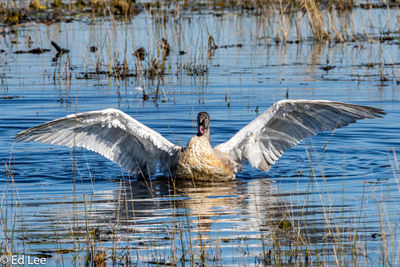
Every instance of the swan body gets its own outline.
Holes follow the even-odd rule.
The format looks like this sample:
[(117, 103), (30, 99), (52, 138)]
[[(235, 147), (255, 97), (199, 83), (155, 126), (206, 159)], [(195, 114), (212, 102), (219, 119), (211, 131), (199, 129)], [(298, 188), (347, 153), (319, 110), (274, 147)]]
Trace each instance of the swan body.
[(196, 135), (191, 138), (186, 147), (183, 151), (178, 153), (176, 160), (176, 163), (173, 167), (173, 172), (176, 177), (193, 179), (199, 181), (223, 181), (235, 179), (235, 174), (231, 165), (228, 159), (228, 154), (224, 157), (221, 152), (212, 148), (208, 140), (203, 140), (207, 137), (203, 136), (200, 137)]
[(191, 138), (185, 148), (173, 144), (157, 132), (149, 128), (123, 112), (116, 109), (108, 109), (74, 114), (27, 129), (18, 133), (14, 139), (18, 141), (34, 141), (71, 147), (81, 147), (98, 153), (119, 165), (134, 175), (151, 176), (158, 168), (165, 173), (171, 174), (178, 178), (199, 181), (225, 181), (235, 179), (235, 173), (240, 171), (243, 165), (249, 163), (254, 167), (267, 172), (284, 152), (304, 139), (325, 131), (330, 131), (347, 125), (361, 119), (380, 117), (385, 114), (383, 110), (377, 108), (332, 101), (320, 100), (283, 100), (276, 103), (238, 132), (229, 140), (213, 148), (210, 143), (210, 118), (207, 112), (200, 112), (197, 119), (198, 131), (196, 135)]

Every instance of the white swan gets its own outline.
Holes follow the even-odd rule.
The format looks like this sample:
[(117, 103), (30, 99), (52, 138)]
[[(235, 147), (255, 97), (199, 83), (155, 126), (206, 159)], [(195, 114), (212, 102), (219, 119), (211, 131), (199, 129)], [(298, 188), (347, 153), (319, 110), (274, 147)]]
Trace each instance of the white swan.
[(198, 133), (190, 139), (185, 148), (175, 145), (166, 139), (157, 132), (147, 127), (123, 112), (115, 109), (107, 109), (70, 115), (20, 132), (16, 135), (15, 140), (20, 141), (34, 141), (71, 147), (81, 147), (97, 152), (133, 174), (149, 176), (154, 173), (158, 165), (161, 171), (173, 174), (176, 178), (213, 181), (221, 181), (235, 179), (235, 173), (240, 171), (243, 164), (249, 163), (254, 167), (267, 172), (284, 152), (306, 138), (324, 131), (328, 131), (345, 126), (360, 119), (379, 117), (385, 113), (382, 109), (339, 102), (320, 100), (283, 100), (276, 103), (238, 132), (229, 140), (213, 148), (210, 144), (210, 116), (205, 112), (198, 113)]

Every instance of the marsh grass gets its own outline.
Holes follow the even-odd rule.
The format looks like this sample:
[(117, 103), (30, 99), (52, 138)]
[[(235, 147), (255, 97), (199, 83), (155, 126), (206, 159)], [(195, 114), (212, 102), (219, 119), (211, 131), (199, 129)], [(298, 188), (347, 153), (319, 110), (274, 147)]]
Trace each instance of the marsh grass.
[[(47, 14), (57, 15), (60, 21), (64, 17), (68, 17), (83, 14), (96, 17), (108, 17), (112, 19), (129, 21), (142, 12), (150, 13), (159, 25), (163, 25), (172, 19), (177, 22), (182, 19), (182, 15), (189, 12), (194, 14), (204, 8), (214, 11), (216, 16), (223, 16), (232, 12), (260, 17), (267, 25), (261, 27), (273, 26), (274, 32), (268, 37), (280, 43), (295, 42), (305, 42), (311, 36), (313, 42), (331, 42), (335, 43), (354, 42), (360, 39), (371, 40), (370, 32), (376, 27), (376, 21), (368, 23), (368, 18), (364, 18), (360, 21), (355, 21), (354, 13), (358, 10), (369, 10), (371, 14), (375, 8), (386, 8), (388, 16), (382, 22), (382, 28), (394, 23), (389, 11), (399, 6), (399, 2), (383, 2), (379, 4), (364, 4), (360, 2), (351, 0), (334, 1), (300, 0), (292, 0), (244, 1), (240, 0), (232, 1), (197, 1), (193, 3), (164, 1), (158, 2), (140, 2), (128, 0), (114, 0), (66, 1), (57, 0), (45, 1), (33, 0), (27, 6), (26, 1), (15, 1), (0, 3), (0, 20), (9, 25), (33, 21), (44, 22), (49, 20)], [(354, 32), (355, 24), (364, 23), (365, 32)], [(379, 36), (378, 41), (389, 41), (396, 37), (394, 31), (389, 37)], [(380, 32), (391, 32), (384, 29), (380, 29)], [(153, 59), (161, 59), (160, 54)], [(288, 37), (296, 36), (294, 40)]]
[[(132, 81), (143, 89), (142, 100), (167, 101), (169, 97), (163, 97), (163, 86), (177, 77), (178, 82), (185, 76), (190, 76), (201, 89), (206, 83), (209, 75), (217, 66), (212, 64), (222, 49), (251, 49), (257, 46), (282, 46), (284, 50), (287, 45), (297, 44), (299, 51), (304, 43), (313, 45), (317, 53), (327, 47), (352, 43), (361, 49), (367, 44), (379, 43), (392, 44), (398, 43), (398, 31), (393, 29), (395, 12), (388, 6), (384, 17), (380, 17), (378, 22), (371, 23), (374, 13), (375, 5), (363, 6), (357, 2), (349, 1), (324, 2), (307, 0), (291, 1), (214, 1), (200, 2), (193, 4), (176, 2), (146, 3), (120, 0), (122, 1), (69, 1), (64, 5), (59, 5), (57, 1), (40, 2), (46, 9), (42, 9), (13, 25), (7, 18), (9, 12), (29, 14), (29, 7), (24, 7), (23, 2), (4, 3), (2, 11), (4, 28), (0, 30), (9, 35), (21, 26), (31, 23), (37, 18), (37, 22), (54, 23), (65, 20), (73, 20), (69, 14), (80, 14), (76, 19), (80, 17), (87, 18), (84, 14), (95, 20), (111, 22), (111, 28), (98, 34), (93, 42), (86, 44), (88, 52), (83, 55), (85, 68), (75, 71), (71, 66), (77, 63), (67, 54), (63, 55), (56, 61), (52, 80), (59, 83), (63, 80), (70, 82), (72, 78), (92, 80), (100, 80), (106, 77), (116, 83), (118, 96), (121, 97), (121, 86)], [(232, 16), (249, 16), (256, 21), (256, 27), (251, 27), (248, 43), (223, 43), (216, 33), (211, 34), (206, 22), (197, 36), (190, 33), (190, 26), (184, 26), (189, 17), (199, 15), (198, 8), (209, 8), (209, 13), (217, 19)], [(384, 85), (391, 82), (397, 82), (398, 70), (394, 64), (392, 72), (387, 70), (389, 66), (385, 65), (385, 57), (380, 57), (364, 67), (378, 75), (379, 82)], [(146, 22), (147, 40), (139, 42), (130, 28), (120, 25), (126, 23), (134, 23), (137, 14), (144, 14)], [(53, 12), (61, 12), (61, 19), (47, 22), (40, 19), (42, 12), (47, 15)], [(113, 12), (112, 5), (128, 5), (130, 11)], [(1, 87), (7, 88), (6, 75), (1, 75)], [(92, 11), (94, 5), (103, 7), (103, 11)], [(240, 24), (235, 34), (246, 31)], [(326, 69), (335, 68), (327, 63)], [(60, 7), (50, 8), (53, 4)], [(129, 14), (135, 9), (134, 16)], [(368, 11), (360, 13), (360, 9)]]
[[(256, 235), (244, 236), (238, 231), (228, 238), (211, 229), (215, 213), (205, 212), (199, 208), (207, 204), (206, 197), (201, 195), (204, 185), (187, 185), (183, 187), (168, 178), (163, 186), (168, 187), (168, 196), (158, 196), (160, 184), (153, 185), (153, 180), (144, 180), (154, 211), (170, 210), (171, 220), (157, 222), (154, 218), (156, 227), (149, 230), (154, 232), (154, 238), (146, 240), (146, 232), (140, 223), (144, 218), (136, 215), (136, 203), (137, 181), (123, 176), (118, 185), (114, 182), (113, 187), (120, 187), (111, 202), (113, 206), (112, 216), (96, 212), (99, 203), (95, 188), (96, 180), (87, 164), (87, 173), (71, 158), (76, 187), (82, 186), (85, 175), (90, 177), (91, 190), (80, 192), (73, 188), (72, 208), (68, 207), (71, 212), (57, 213), (50, 233), (35, 235), (36, 228), (25, 221), (25, 204), (19, 197), (18, 189), (21, 185), (14, 181), (14, 160), (12, 154), (5, 168), (6, 184), (1, 200), (1, 216), (2, 234), (1, 253), (8, 256), (34, 253), (46, 257), (60, 265), (64, 262), (96, 266), (106, 264), (143, 265), (219, 265), (229, 262), (251, 265), (372, 265), (376, 263), (367, 255), (376, 248), (379, 248), (379, 265), (393, 265), (399, 264), (398, 222), (394, 221), (378, 185), (372, 197), (378, 215), (379, 227), (373, 234), (367, 229), (365, 205), (371, 205), (371, 198), (364, 194), (359, 212), (349, 217), (347, 207), (339, 208), (329, 201), (331, 195), (318, 187), (326, 178), (315, 173), (324, 173), (318, 160), (313, 160), (313, 151), (309, 151), (309, 177), (299, 177), (308, 180), (306, 195), (299, 201), (295, 194), (275, 192), (277, 205), (264, 209), (262, 203), (255, 203), (259, 211), (254, 219), (262, 222), (253, 224)], [(142, 99), (158, 100), (163, 93), (162, 84), (166, 76), (190, 76), (200, 80), (206, 79), (211, 67), (210, 63), (221, 48), (218, 38), (209, 34), (203, 39), (188, 36), (177, 27), (173, 34), (168, 34), (164, 24), (169, 21), (181, 21), (181, 12), (198, 10), (206, 6), (221, 17), (232, 10), (260, 17), (263, 38), (284, 46), (290, 43), (314, 42), (319, 44), (353, 42), (359, 45), (363, 42), (388, 42), (398, 33), (390, 33), (384, 38), (371, 32), (372, 26), (367, 24), (363, 33), (357, 32), (353, 26), (356, 22), (352, 12), (357, 4), (350, 1), (329, 2), (327, 6), (317, 1), (209, 1), (205, 3), (191, 4), (187, 1), (176, 4), (177, 9), (172, 12), (171, 3), (157, 3), (139, 4), (132, 1), (77, 1), (62, 6), (59, 1), (39, 2), (47, 8), (18, 7), (18, 0), (2, 5), (0, 11), (5, 24), (10, 25), (27, 21), (26, 17), (33, 8), (38, 15), (53, 12), (68, 14), (75, 12), (86, 12), (91, 15), (109, 17), (114, 23), (118, 20), (128, 20), (137, 12), (148, 12), (150, 21), (156, 23), (154, 29), (149, 26), (148, 44), (137, 44), (126, 29), (123, 50), (118, 50), (113, 44), (113, 35), (109, 32), (95, 44), (97, 48), (86, 59), (85, 71), (81, 74), (90, 78), (102, 76), (113, 78), (118, 84), (132, 77), (143, 87)], [(64, 55), (55, 65), (53, 76), (54, 83), (67, 83), (67, 92), (74, 73), (70, 56)], [(312, 206), (319, 204), (319, 214), (323, 217), (322, 233), (317, 232), (310, 218), (313, 214)], [(379, 63), (372, 63), (367, 68), (377, 67), (382, 81), (386, 81), (388, 77), (382, 57)], [(400, 185), (398, 160), (394, 151), (392, 164), (395, 179)], [(228, 259), (225, 253), (232, 245), (239, 256)], [(1, 75), (1, 84), (5, 91), (8, 86), (7, 75)], [(56, 249), (49, 249), (49, 238), (56, 244)], [(225, 98), (227, 106), (231, 104), (230, 91)], [(32, 248), (34, 244), (42, 245), (42, 249)], [(373, 10), (374, 5), (362, 7)], [(191, 45), (185, 47), (183, 40)], [(223, 198), (224, 194), (213, 196)], [(346, 193), (343, 188), (343, 199)]]
[[(6, 186), (1, 199), (1, 218), (3, 240), (0, 253), (9, 257), (13, 255), (36, 255), (58, 264), (69, 262), (91, 266), (104, 266), (109, 264), (138, 265), (226, 265), (229, 261), (233, 264), (266, 266), (273, 265), (374, 265), (393, 266), (399, 262), (400, 251), (397, 242), (398, 223), (392, 219), (382, 188), (376, 187), (370, 198), (364, 185), (361, 203), (357, 211), (348, 215), (349, 209), (344, 205), (337, 205), (330, 194), (320, 186), (326, 178), (315, 176), (318, 163), (313, 159), (322, 155), (312, 155), (308, 149), (310, 166), (307, 189), (302, 198), (286, 193), (275, 192), (276, 199), (266, 207), (264, 202), (255, 202), (257, 223), (252, 223), (255, 235), (243, 235), (240, 230), (231, 233), (228, 238), (224, 237), (222, 229), (211, 230), (219, 215), (212, 212), (207, 208), (210, 203), (213, 210), (227, 205), (223, 197), (225, 189), (215, 194), (209, 194), (208, 187), (221, 188), (234, 185), (183, 183), (166, 178), (162, 184), (153, 180), (144, 180), (141, 184), (135, 179), (123, 176), (115, 185), (119, 187), (113, 200), (112, 214), (102, 218), (102, 213), (97, 214), (99, 200), (96, 196), (96, 179), (92, 175), (89, 164), (82, 170), (72, 157), (76, 186), (73, 187), (72, 210), (70, 214), (58, 213), (53, 229), (44, 234), (35, 234), (37, 226), (25, 222), (25, 203), (20, 199), (18, 190), (19, 184), (14, 181), (13, 174), (15, 166), (10, 162), (5, 165), (7, 178)], [(144, 219), (153, 220), (153, 214), (146, 218), (134, 207), (140, 200), (137, 190), (146, 190), (153, 210), (156, 214), (170, 209), (171, 218), (166, 221), (162, 220), (149, 229), (153, 237), (151, 241), (146, 238), (139, 222)], [(366, 222), (366, 210), (375, 204), (378, 217), (378, 229), (371, 235)], [(91, 182), (90, 191), (74, 191), (87, 174)], [(398, 181), (398, 161), (394, 150), (393, 157), (393, 170)], [(317, 211), (323, 225), (315, 227), (312, 217)], [(235, 253), (230, 260), (225, 254), (229, 246), (236, 246)], [(242, 205), (240, 199), (232, 198), (229, 205)], [(379, 248), (379, 257), (370, 258), (369, 253)], [(168, 193), (163, 196), (159, 194), (160, 186), (168, 188)], [(46, 239), (58, 244), (53, 249)], [(222, 202), (214, 202), (212, 197), (216, 197)], [(36, 250), (31, 247), (39, 244)], [(343, 199), (347, 194), (343, 191)]]

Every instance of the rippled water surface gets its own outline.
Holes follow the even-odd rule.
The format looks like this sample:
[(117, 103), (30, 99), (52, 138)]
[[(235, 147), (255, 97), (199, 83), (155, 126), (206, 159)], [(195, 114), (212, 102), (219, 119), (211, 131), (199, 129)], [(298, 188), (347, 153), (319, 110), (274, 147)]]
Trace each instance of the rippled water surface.
[[(160, 264), (249, 265), (307, 263), (373, 265), (385, 259), (394, 265), (399, 264), (399, 161), (396, 157), (400, 147), (399, 124), (400, 106), (398, 41), (386, 42), (368, 42), (320, 43), (306, 40), (309, 33), (304, 33), (305, 41), (282, 44), (272, 39), (278, 30), (269, 28), (259, 16), (239, 15), (229, 12), (216, 16), (211, 12), (200, 14), (184, 13), (177, 19), (170, 18), (164, 21), (144, 11), (127, 22), (110, 19), (82, 19), (48, 25), (32, 23), (19, 27), (17, 31), (6, 30), (0, 42), (3, 51), (0, 55), (0, 158), (2, 163), (0, 181), (1, 197), (2, 251), (10, 251), (14, 254), (46, 257), (48, 264), (67, 265), (78, 262), (84, 264), (93, 252), (104, 255), (107, 263), (142, 265)], [(155, 130), (174, 143), (184, 146), (194, 133), (197, 111), (207, 111), (211, 117), (211, 142), (215, 145), (226, 140), (275, 102), (286, 97), (290, 99), (328, 99), (383, 108), (387, 114), (383, 118), (362, 121), (331, 133), (323, 133), (288, 151), (267, 173), (246, 166), (234, 182), (196, 184), (173, 181), (160, 175), (145, 180), (132, 178), (117, 165), (92, 152), (34, 143), (14, 143), (13, 138), (17, 132), (41, 123), (73, 113), (113, 107), (118, 108)], [(160, 59), (161, 38), (167, 38), (171, 47), (170, 54), (158, 65), (165, 64), (162, 75), (139, 72), (150, 68), (153, 58)], [(41, 55), (13, 53), (36, 47), (53, 49)], [(51, 40), (68, 49), (69, 53), (56, 58)], [(145, 61), (136, 61), (133, 52), (143, 46), (147, 52)], [(124, 66), (124, 59), (131, 75), (123, 76), (107, 74)], [(207, 48), (209, 34), (222, 47), (211, 51)], [(353, 11), (356, 19), (376, 15), (359, 9)], [(385, 29), (396, 30), (397, 11), (390, 11), (394, 25), (384, 25)], [(382, 29), (377, 26), (372, 31), (379, 35)], [(89, 51), (96, 45), (96, 52)]]

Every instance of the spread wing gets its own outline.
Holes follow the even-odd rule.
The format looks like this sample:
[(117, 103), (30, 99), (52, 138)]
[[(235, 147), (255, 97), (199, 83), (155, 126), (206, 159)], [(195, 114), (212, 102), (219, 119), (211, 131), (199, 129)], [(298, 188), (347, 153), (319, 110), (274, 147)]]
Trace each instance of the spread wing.
[(230, 140), (217, 146), (216, 149), (229, 154), (232, 159), (238, 163), (243, 164), (248, 162), (254, 167), (267, 172), (272, 164), (273, 165), (286, 150), (296, 145), (305, 138), (315, 135), (324, 131), (330, 131), (347, 125), (361, 119), (379, 117), (385, 114), (383, 110), (376, 108), (332, 101), (316, 100), (283, 100), (276, 103), (233, 136)]
[(71, 115), (22, 131), (16, 135), (15, 141), (34, 141), (51, 144), (71, 147), (78, 146), (99, 153), (108, 159), (118, 164), (128, 171), (134, 174), (139, 174), (150, 175), (155, 172), (158, 161), (160, 168), (164, 171), (168, 171), (176, 153), (181, 148), (173, 144), (163, 137), (157, 132), (147, 127), (123, 112), (115, 109), (106, 109), (104, 110), (80, 113)]

